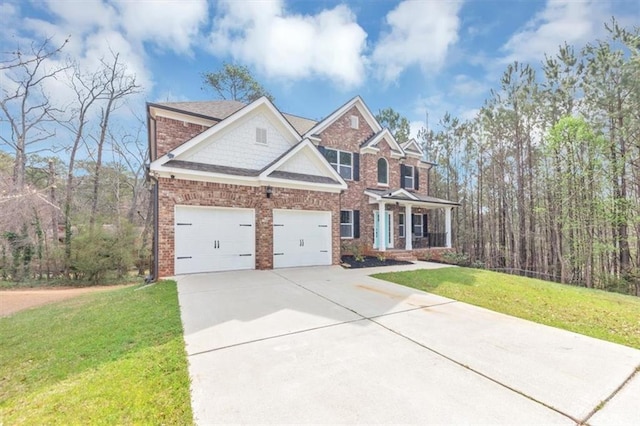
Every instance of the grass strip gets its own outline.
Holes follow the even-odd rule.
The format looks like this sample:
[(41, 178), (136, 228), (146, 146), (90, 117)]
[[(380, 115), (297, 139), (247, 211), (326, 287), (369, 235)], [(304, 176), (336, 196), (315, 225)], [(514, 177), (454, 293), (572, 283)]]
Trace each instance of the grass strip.
[(0, 320), (0, 424), (192, 424), (186, 355), (184, 349), (175, 282), (166, 281), (143, 289), (129, 288), (85, 295), (60, 303), (18, 313)]
[(437, 269), (376, 274), (375, 277), (499, 312), (543, 324), (640, 349), (640, 298), (597, 290), (560, 284), (529, 278), (483, 270), (467, 268), (443, 268)]

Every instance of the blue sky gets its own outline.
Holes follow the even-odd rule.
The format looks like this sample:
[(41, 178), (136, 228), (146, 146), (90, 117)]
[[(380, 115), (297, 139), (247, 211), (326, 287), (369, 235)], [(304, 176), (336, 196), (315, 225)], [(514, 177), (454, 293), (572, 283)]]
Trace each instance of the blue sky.
[[(0, 39), (3, 51), (12, 50), (17, 44), (49, 37), (58, 42), (72, 35), (65, 52), (89, 69), (110, 50), (119, 52), (145, 91), (133, 105), (144, 115), (144, 101), (199, 100), (211, 99), (214, 92), (202, 90), (201, 73), (218, 69), (223, 61), (247, 64), (256, 78), (276, 97), (276, 104), (282, 111), (317, 119), (323, 117), (358, 93), (374, 112), (391, 106), (411, 120), (413, 133), (423, 124), (428, 110), (432, 128), (445, 111), (467, 119), (481, 107), (491, 88), (496, 88), (505, 65), (515, 60), (537, 64), (546, 52), (552, 54), (564, 40), (580, 48), (585, 42), (604, 36), (603, 23), (614, 16), (624, 25), (639, 25), (640, 7), (637, 0), (529, 0), (499, 1), (487, 0), (331, 1), (292, 0), (224, 1), (43, 0), (37, 1), (4, 0), (0, 5)], [(50, 88), (54, 95), (65, 96), (63, 84)]]

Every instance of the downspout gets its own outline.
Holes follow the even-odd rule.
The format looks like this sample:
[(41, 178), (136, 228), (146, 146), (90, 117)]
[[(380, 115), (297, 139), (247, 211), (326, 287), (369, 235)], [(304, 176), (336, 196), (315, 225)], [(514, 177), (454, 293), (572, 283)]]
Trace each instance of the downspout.
[(158, 264), (159, 252), (159, 246), (158, 242), (159, 238), (159, 231), (158, 227), (159, 223), (158, 217), (159, 207), (159, 183), (157, 178), (151, 174), (149, 174), (149, 178), (154, 182), (153, 187), (152, 193), (153, 201), (153, 225), (154, 229), (153, 236), (152, 248), (153, 260), (152, 275), (150, 278), (150, 282), (155, 282), (158, 280), (159, 268)]

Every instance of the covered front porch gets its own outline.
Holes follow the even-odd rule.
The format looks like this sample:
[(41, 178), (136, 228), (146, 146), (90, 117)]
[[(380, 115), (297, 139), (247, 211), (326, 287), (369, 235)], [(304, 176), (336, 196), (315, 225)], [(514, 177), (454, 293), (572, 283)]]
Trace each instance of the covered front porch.
[[(369, 198), (369, 203), (377, 207), (374, 211), (374, 233), (372, 249), (376, 252), (401, 258), (403, 253), (419, 258), (422, 251), (427, 252), (434, 249), (452, 249), (452, 211), (459, 203), (413, 193), (404, 189), (388, 190), (371, 189), (364, 192)], [(430, 232), (427, 212), (435, 209), (442, 209), (444, 213), (445, 224), (444, 228), (445, 232)], [(394, 221), (394, 212), (399, 217)], [(383, 216), (386, 220), (380, 220)]]

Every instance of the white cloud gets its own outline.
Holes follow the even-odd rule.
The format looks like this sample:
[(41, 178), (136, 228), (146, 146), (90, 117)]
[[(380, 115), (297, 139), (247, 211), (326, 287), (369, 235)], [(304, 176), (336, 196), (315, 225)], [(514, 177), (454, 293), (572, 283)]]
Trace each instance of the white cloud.
[(466, 75), (460, 74), (453, 78), (452, 86), (451, 90), (453, 94), (468, 97), (472, 97), (484, 94), (490, 89), (489, 85), (481, 81), (472, 78)]
[(456, 43), (460, 25), (459, 12), (463, 1), (404, 1), (386, 15), (386, 22), (389, 27), (389, 31), (381, 36), (373, 52), (372, 59), (382, 79), (387, 82), (395, 81), (406, 68), (415, 65), (420, 65), (422, 71), (427, 73), (439, 70), (444, 64), (450, 47)]
[(553, 54), (557, 52), (559, 46), (565, 42), (579, 46), (595, 39), (604, 32), (603, 24), (611, 14), (610, 10), (610, 3), (599, 0), (576, 1), (572, 0), (548, 0), (545, 8), (534, 16), (525, 26), (522, 30), (512, 35), (502, 48), (506, 55), (501, 62), (541, 60), (545, 54)]
[(120, 12), (120, 21), (128, 36), (138, 40), (152, 42), (161, 48), (167, 48), (178, 53), (189, 52), (193, 41), (198, 35), (200, 27), (208, 20), (208, 5), (206, 0), (174, 1), (153, 2), (145, 1), (116, 0), (116, 4)]
[(297, 80), (317, 76), (329, 79), (343, 86), (350, 87), (361, 85), (365, 78), (365, 58), (363, 52), (366, 46), (367, 33), (357, 24), (355, 16), (347, 6), (339, 5), (332, 9), (324, 10), (316, 15), (303, 15), (287, 13), (281, 0), (268, 0), (257, 2), (223, 1), (219, 3), (219, 11), (213, 23), (213, 28), (210, 38), (210, 49), (218, 55), (228, 55), (241, 62), (255, 66), (269, 76), (273, 77)]

